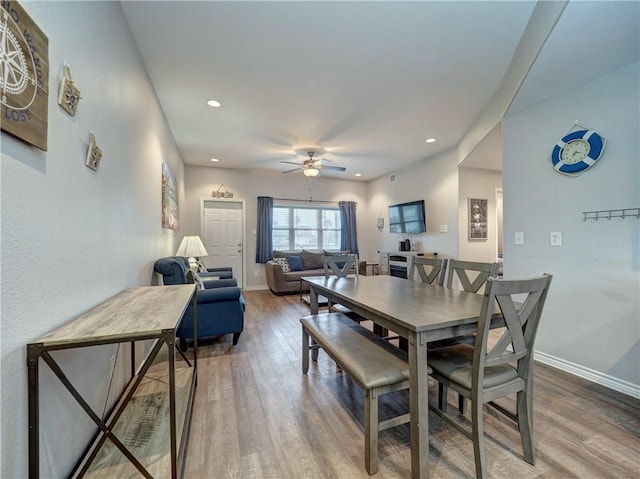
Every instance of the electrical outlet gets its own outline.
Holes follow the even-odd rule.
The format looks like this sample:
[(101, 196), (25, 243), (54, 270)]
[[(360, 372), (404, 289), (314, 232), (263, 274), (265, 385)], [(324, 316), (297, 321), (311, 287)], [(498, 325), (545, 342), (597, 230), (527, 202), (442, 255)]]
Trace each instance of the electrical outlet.
[(550, 245), (553, 246), (562, 246), (562, 237), (561, 232), (550, 232)]
[(440, 233), (444, 233), (448, 232), (448, 225), (440, 225), (440, 230), (439, 228)]
[(259, 277), (260, 272), (259, 269), (255, 269), (254, 274), (255, 277)]
[(524, 243), (524, 232), (515, 232), (514, 235), (514, 244), (517, 245), (523, 245)]

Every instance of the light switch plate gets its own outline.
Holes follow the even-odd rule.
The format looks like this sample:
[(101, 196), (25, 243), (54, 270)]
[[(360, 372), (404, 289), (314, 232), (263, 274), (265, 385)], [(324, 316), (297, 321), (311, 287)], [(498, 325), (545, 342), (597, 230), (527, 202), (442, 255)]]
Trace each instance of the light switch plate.
[(562, 246), (562, 237), (561, 232), (550, 232), (550, 245), (553, 246)]
[(519, 245), (523, 245), (524, 243), (524, 232), (515, 232), (514, 235), (514, 244)]

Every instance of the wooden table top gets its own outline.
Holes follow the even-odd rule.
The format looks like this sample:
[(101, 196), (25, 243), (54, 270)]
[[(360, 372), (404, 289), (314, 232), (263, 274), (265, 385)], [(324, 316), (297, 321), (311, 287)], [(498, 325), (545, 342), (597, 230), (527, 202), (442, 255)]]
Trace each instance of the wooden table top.
[(132, 340), (140, 336), (159, 335), (164, 330), (176, 328), (180, 321), (195, 291), (195, 284), (181, 285), (137, 287), (128, 289), (102, 303), (28, 344), (38, 344), (48, 347), (71, 345), (80, 345), (84, 342), (115, 342)]
[(431, 285), (387, 275), (371, 276), (362, 276), (341, 278), (319, 276), (302, 278), (315, 287), (317, 293), (330, 292), (337, 297), (373, 313), (377, 316), (399, 325), (406, 329), (417, 332), (435, 330), (460, 325), (477, 323), (483, 299), (482, 295)]

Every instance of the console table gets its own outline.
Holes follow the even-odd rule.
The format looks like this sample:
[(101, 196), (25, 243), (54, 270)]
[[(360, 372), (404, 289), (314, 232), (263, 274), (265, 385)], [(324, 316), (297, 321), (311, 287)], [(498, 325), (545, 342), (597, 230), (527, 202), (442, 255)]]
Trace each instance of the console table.
[[(392, 275), (392, 266), (398, 266), (406, 268), (406, 265), (410, 256), (418, 256), (437, 257), (437, 252), (396, 251), (378, 251), (379, 275)], [(406, 273), (404, 277), (406, 278)]]
[[(69, 477), (132, 477), (139, 474), (147, 478), (169, 477), (175, 479), (182, 475), (197, 377), (197, 338), (194, 338), (193, 359), (192, 363), (181, 353), (183, 361), (176, 365), (175, 333), (190, 302), (194, 309), (194, 330), (197, 330), (197, 304), (194, 284), (183, 285), (140, 287), (128, 289), (55, 329), (27, 345), (29, 430), (29, 478), (34, 479), (40, 476), (39, 423), (39, 361), (45, 362), (97, 427), (97, 432), (93, 441), (86, 449)], [(131, 375), (115, 405), (103, 418), (90, 408), (49, 352), (116, 343), (131, 343)], [(153, 340), (150, 351), (140, 365), (135, 364), (135, 342)]]

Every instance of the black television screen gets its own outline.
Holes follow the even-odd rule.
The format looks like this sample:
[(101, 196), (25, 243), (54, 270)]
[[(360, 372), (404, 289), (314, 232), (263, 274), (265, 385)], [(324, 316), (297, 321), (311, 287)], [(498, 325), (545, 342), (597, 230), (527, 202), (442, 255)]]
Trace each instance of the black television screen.
[(389, 206), (389, 225), (391, 233), (422, 233), (426, 232), (424, 199), (412, 202), (404, 203)]

